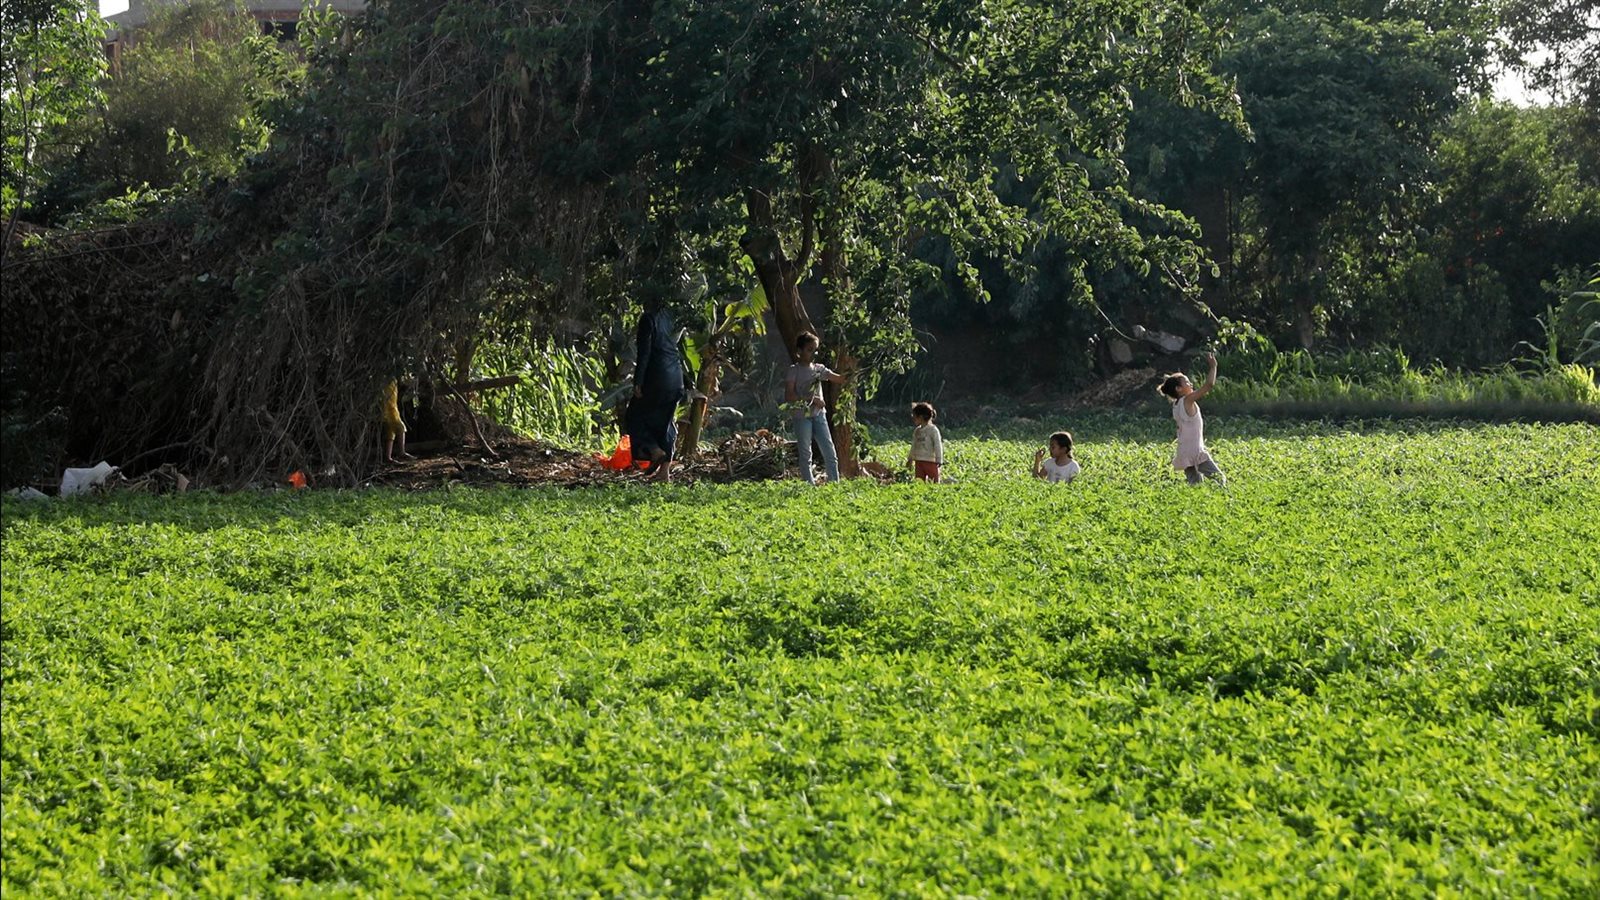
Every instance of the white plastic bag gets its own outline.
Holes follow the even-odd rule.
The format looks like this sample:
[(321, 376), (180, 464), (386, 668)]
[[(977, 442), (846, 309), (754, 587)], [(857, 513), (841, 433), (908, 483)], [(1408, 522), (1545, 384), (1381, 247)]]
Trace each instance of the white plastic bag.
[(59, 494), (62, 498), (90, 492), (94, 487), (104, 483), (109, 476), (118, 471), (118, 467), (111, 465), (104, 461), (91, 468), (67, 468), (64, 473)]

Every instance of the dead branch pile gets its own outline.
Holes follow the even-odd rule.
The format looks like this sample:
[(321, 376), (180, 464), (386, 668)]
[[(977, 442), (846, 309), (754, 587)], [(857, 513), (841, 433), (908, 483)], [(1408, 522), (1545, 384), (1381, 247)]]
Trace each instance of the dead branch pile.
[(172, 464), (166, 464), (134, 478), (119, 478), (109, 483), (109, 489), (141, 493), (156, 494), (181, 493), (189, 490), (193, 483), (191, 479)]
[[(385, 382), (407, 374), (441, 381), (449, 349), (481, 333), (495, 279), (509, 270), (568, 298), (581, 294), (583, 274), (608, 206), (605, 186), (553, 173), (549, 151), (563, 145), (555, 133), (582, 132), (582, 84), (583, 51), (548, 70), (549, 84), (529, 82), (530, 63), (517, 52), (518, 29), (561, 4), (482, 4), (470, 16), (451, 17), (448, 4), (411, 0), (363, 27), (362, 39), (337, 67), (322, 68), (308, 93), (323, 103), (318, 112), (340, 125), (338, 141), (310, 129), (283, 141), (277, 177), (255, 193), (257, 203), (289, 208), (240, 287), (247, 301), (224, 325), (204, 371), (204, 437), (214, 458), (231, 460), (233, 480), (253, 480), (264, 468), (329, 467), (354, 483), (375, 463), (378, 397)], [(447, 408), (457, 400), (441, 394), (434, 402)]]
[(1066, 404), (1067, 408), (1110, 408), (1121, 407), (1148, 399), (1159, 376), (1155, 369), (1139, 368), (1121, 371), (1104, 381), (1078, 392)]
[(717, 455), (721, 470), (728, 480), (766, 480), (782, 478), (794, 463), (796, 452), (794, 443), (765, 429), (754, 432), (739, 432), (718, 444)]

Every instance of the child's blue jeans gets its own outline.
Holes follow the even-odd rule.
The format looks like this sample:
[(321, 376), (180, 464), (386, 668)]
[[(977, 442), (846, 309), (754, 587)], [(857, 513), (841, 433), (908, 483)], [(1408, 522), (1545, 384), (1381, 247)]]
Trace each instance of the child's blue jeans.
[(800, 472), (808, 483), (815, 484), (815, 480), (811, 467), (813, 438), (821, 452), (828, 480), (831, 484), (839, 480), (838, 457), (824, 410), (794, 419), (794, 426)]

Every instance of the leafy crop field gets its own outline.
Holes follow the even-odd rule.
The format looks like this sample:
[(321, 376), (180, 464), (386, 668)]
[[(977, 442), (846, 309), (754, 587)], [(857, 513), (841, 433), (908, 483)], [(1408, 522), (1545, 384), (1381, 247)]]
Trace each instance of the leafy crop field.
[[(142, 497), (3, 507), (3, 889), (7, 896), (376, 892), (438, 897), (486, 890), (531, 895), (1449, 895), (1596, 896), (1600, 881), (1600, 561), (1593, 531), (1600, 504), (1600, 431), (1593, 426), (1289, 425), (1216, 417), (1208, 437), (1233, 487), (1188, 489), (1167, 466), (1171, 421), (1107, 417), (946, 430), (954, 485), (799, 484)], [(1086, 475), (1075, 485), (1043, 485), (1024, 476), (1032, 449), (1060, 424), (1075, 431)]]

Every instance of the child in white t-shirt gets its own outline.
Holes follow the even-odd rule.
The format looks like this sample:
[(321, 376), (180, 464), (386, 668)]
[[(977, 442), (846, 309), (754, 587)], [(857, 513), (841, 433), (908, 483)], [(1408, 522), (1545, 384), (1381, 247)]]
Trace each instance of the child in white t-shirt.
[(941, 469), (943, 461), (942, 436), (933, 421), (936, 415), (935, 409), (927, 401), (912, 404), (911, 413), (914, 429), (907, 460), (907, 467), (912, 469), (916, 479), (938, 483), (941, 479)]
[(837, 482), (840, 476), (836, 449), (831, 436), (822, 382), (843, 383), (846, 378), (814, 360), (821, 343), (814, 333), (806, 332), (798, 336), (795, 343), (795, 362), (785, 373), (785, 408), (790, 410), (796, 438), (798, 462), (801, 473), (807, 482), (815, 485), (815, 477), (811, 470), (813, 440), (821, 451), (828, 483)]
[(1081, 467), (1073, 457), (1073, 439), (1070, 433), (1065, 431), (1058, 431), (1050, 436), (1047, 448), (1040, 448), (1035, 455), (1032, 470), (1034, 476), (1052, 483), (1063, 482), (1070, 482), (1081, 473)]

